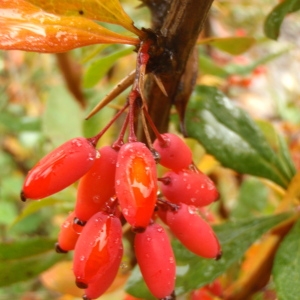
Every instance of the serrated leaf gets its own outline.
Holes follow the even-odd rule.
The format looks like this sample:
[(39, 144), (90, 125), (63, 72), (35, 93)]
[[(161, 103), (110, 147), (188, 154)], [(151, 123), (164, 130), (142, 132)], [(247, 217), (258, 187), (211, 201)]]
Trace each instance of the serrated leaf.
[[(173, 246), (177, 263), (176, 295), (180, 295), (200, 287), (211, 282), (229, 269), (234, 263), (239, 262), (250, 245), (272, 228), (288, 218), (291, 214), (282, 214), (273, 216), (238, 221), (236, 222), (228, 222), (222, 225), (214, 226), (214, 230), (219, 238), (222, 248), (223, 255), (221, 259), (217, 261), (201, 258), (190, 252), (185, 248), (175, 239)], [(137, 297), (142, 297), (148, 300), (152, 299), (150, 293), (146, 288), (141, 275), (138, 270), (134, 270), (133, 274), (127, 283), (126, 288), (127, 292)]]
[(84, 89), (85, 88), (91, 88), (97, 84), (101, 79), (103, 77), (119, 58), (123, 57), (132, 53), (134, 48), (130, 47), (131, 48), (126, 48), (115, 52), (109, 55), (102, 57), (99, 59), (93, 62), (87, 69), (84, 75), (83, 82)]
[(71, 94), (62, 86), (60, 86), (51, 88), (47, 100), (44, 113), (42, 117), (42, 129), (45, 136), (53, 143), (54, 147), (61, 145), (69, 139), (83, 135), (82, 131), (82, 127), (83, 113), (78, 105), (75, 101)]
[(273, 8), (274, 9), (270, 12), (265, 20), (264, 27), (264, 31), (266, 36), (272, 39), (276, 40), (278, 37), (280, 32), (280, 28), (283, 21), (286, 15), (293, 12), (298, 11), (300, 8), (300, 0), (287, 0), (283, 1)]
[(39, 7), (48, 12), (55, 14), (69, 16), (82, 16), (86, 18), (92, 19), (97, 21), (110, 23), (122, 26), (128, 30), (140, 36), (144, 33), (135, 27), (132, 20), (126, 13), (118, 0), (86, 0), (82, 1), (72, 0), (60, 0), (58, 6), (58, 3), (54, 1), (36, 0), (26, 0), (29, 2)]
[(111, 31), (86, 18), (73, 16), (61, 16), (48, 13), (37, 7), (23, 0), (0, 0), (0, 49), (9, 50), (16, 49), (20, 50), (41, 52), (50, 53), (64, 52), (76, 48), (99, 43), (115, 43), (135, 45), (140, 41), (138, 39), (118, 34)]
[(287, 187), (292, 177), (286, 173), (286, 169), (282, 165), (278, 157), (267, 142), (259, 128), (245, 111), (237, 107), (222, 93), (215, 88), (206, 86), (197, 86), (194, 97), (187, 107), (186, 120), (186, 124), (188, 135), (199, 141), (209, 153), (215, 156), (224, 166), (235, 170), (238, 172), (266, 178), (278, 184), (283, 187)]
[(35, 277), (43, 271), (47, 269), (58, 261), (63, 258), (53, 251), (55, 241), (51, 239), (39, 238), (34, 238), (12, 243), (0, 243), (0, 286), (5, 286), (16, 282), (30, 279)]
[(284, 239), (279, 248), (276, 254), (272, 273), (274, 280), (276, 288), (276, 292), (279, 300), (298, 300), (300, 293), (300, 285), (297, 283), (299, 278), (300, 262), (300, 219), (295, 224), (291, 230)]
[(252, 37), (229, 37), (221, 38), (215, 37), (212, 37), (208, 38), (202, 39), (196, 43), (200, 45), (203, 44), (207, 44), (212, 46), (218, 48), (218, 49), (233, 55), (239, 55), (245, 52), (251, 47), (253, 46), (256, 40)]

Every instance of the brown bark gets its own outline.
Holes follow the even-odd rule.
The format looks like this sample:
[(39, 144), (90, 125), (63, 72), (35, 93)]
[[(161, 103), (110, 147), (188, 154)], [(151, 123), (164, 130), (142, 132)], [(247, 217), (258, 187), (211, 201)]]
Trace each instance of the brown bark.
[[(166, 0), (162, 1), (158, 0), (144, 0), (144, 3), (151, 9), (154, 30), (159, 31), (161, 35), (163, 46), (165, 50), (164, 55), (156, 64), (159, 67), (153, 71), (156, 75), (160, 77), (169, 97), (166, 97), (157, 85), (153, 77), (148, 76), (145, 86), (145, 93), (148, 100), (148, 106), (149, 112), (155, 124), (160, 132), (166, 132), (168, 129), (169, 118), (172, 105), (176, 103), (176, 107), (182, 107), (182, 102), (186, 102), (192, 90), (191, 83), (191, 76), (186, 75), (182, 76), (184, 72), (194, 72), (195, 68), (186, 68), (188, 60), (194, 58), (191, 54), (200, 33), (203, 27), (213, 0)], [(177, 98), (178, 94), (184, 94), (186, 97)], [(138, 132), (139, 136), (142, 137), (142, 133)], [(184, 89), (185, 93), (179, 93)], [(164, 60), (166, 53), (168, 57)]]

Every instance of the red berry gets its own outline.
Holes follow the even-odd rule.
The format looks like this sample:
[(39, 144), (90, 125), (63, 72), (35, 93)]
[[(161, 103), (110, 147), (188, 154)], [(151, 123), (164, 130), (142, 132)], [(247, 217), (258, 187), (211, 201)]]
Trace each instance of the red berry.
[(176, 266), (174, 255), (169, 239), (164, 229), (159, 225), (154, 223), (146, 228), (145, 232), (136, 234), (134, 242), (135, 252), (138, 264), (139, 264), (142, 275), (151, 293), (158, 298), (164, 298), (172, 294), (175, 286)]
[(73, 227), (73, 222), (75, 215), (74, 211), (68, 215), (68, 216), (61, 226), (61, 228), (58, 237), (58, 242), (56, 246), (56, 251), (59, 252), (67, 252), (71, 250), (74, 250), (76, 243), (79, 237), (79, 233), (75, 232), (75, 231)]
[(173, 170), (180, 170), (189, 166), (192, 162), (192, 153), (188, 146), (184, 142), (180, 137), (171, 133), (166, 133), (161, 135), (165, 142), (163, 143), (158, 139), (155, 140), (153, 146), (156, 151), (160, 154), (160, 164), (165, 167), (169, 168)]
[(73, 270), (76, 278), (76, 282), (79, 287), (85, 288), (103, 273), (110, 269), (117, 256), (118, 256), (122, 247), (122, 226), (120, 221), (117, 217), (101, 212), (99, 212), (91, 217), (84, 227), (78, 240), (75, 247), (73, 263)]
[(119, 151), (117, 163), (115, 187), (116, 193), (124, 216), (128, 223), (132, 225), (137, 231), (142, 231), (149, 223), (154, 210), (157, 195), (157, 182), (156, 165), (151, 152), (143, 143), (137, 142), (124, 144)]
[(223, 293), (223, 290), (220, 280), (217, 279), (215, 280), (211, 283), (206, 285), (205, 287), (210, 293), (219, 297), (221, 297)]
[(205, 288), (201, 288), (197, 290), (196, 290), (191, 293), (191, 300), (213, 300), (214, 298)]
[(115, 173), (117, 157), (117, 152), (109, 146), (105, 146), (99, 150), (100, 158), (96, 160), (94, 164), (90, 170), (81, 178), (78, 185), (76, 206), (75, 207), (75, 213), (77, 218), (82, 221), (86, 221), (92, 216), (103, 208), (105, 204), (109, 199), (115, 195), (115, 190), (114, 186), (115, 180)]
[(84, 300), (95, 299), (99, 297), (110, 287), (114, 280), (117, 275), (120, 265), (123, 253), (123, 249), (119, 247), (119, 252), (118, 254), (113, 261), (110, 266), (106, 271), (101, 273), (95, 278), (93, 282), (90, 283), (85, 291), (85, 295), (83, 297)]
[(86, 173), (91, 168), (95, 161), (97, 152), (96, 150), (89, 140), (81, 137), (69, 140), (65, 143), (51, 152), (39, 161), (31, 170), (26, 177), (21, 194), (21, 199), (25, 201), (27, 198), (34, 199), (40, 199), (46, 197), (62, 190), (76, 181)]
[(163, 213), (163, 221), (169, 226), (171, 231), (182, 244), (189, 250), (197, 255), (207, 258), (216, 258), (220, 257), (221, 253), (220, 245), (217, 238), (210, 225), (205, 221), (202, 218), (197, 212), (196, 208), (182, 203), (179, 208), (176, 212), (170, 210)]
[(217, 190), (214, 184), (209, 177), (202, 173), (197, 173), (190, 170), (181, 170), (183, 171), (175, 172), (171, 171), (166, 173), (163, 177), (161, 189), (164, 195), (169, 201), (177, 204), (181, 203), (185, 203), (189, 205), (193, 205), (198, 207), (205, 206), (217, 200), (219, 195)]

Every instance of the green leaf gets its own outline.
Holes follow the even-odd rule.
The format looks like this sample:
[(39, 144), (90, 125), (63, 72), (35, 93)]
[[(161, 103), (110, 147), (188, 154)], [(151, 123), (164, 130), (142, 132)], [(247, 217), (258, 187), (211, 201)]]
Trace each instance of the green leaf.
[[(221, 259), (217, 261), (201, 258), (195, 255), (182, 246), (176, 239), (174, 242), (173, 247), (176, 258), (177, 266), (176, 295), (183, 294), (211, 282), (229, 269), (235, 263), (241, 260), (246, 250), (259, 238), (269, 230), (281, 222), (288, 218), (290, 214), (277, 215), (253, 219), (243, 220), (235, 222), (229, 222), (213, 227), (221, 243), (223, 255)], [(136, 268), (126, 285), (126, 291), (130, 294), (147, 299), (152, 299), (150, 293), (143, 282), (142, 276)]]
[(264, 27), (264, 31), (266, 36), (270, 38), (275, 40), (279, 37), (280, 27), (283, 21), (285, 16), (290, 13), (294, 12), (300, 9), (300, 0), (285, 0), (274, 7), (265, 20)]
[(232, 209), (230, 217), (233, 219), (244, 219), (251, 216), (259, 215), (265, 209), (267, 205), (268, 193), (268, 189), (261, 181), (254, 177), (250, 177), (245, 179), (242, 184), (239, 190), (239, 194), (236, 203), (235, 207)]
[(60, 199), (56, 199), (51, 197), (52, 198), (47, 198), (42, 200), (44, 201), (34, 201), (30, 202), (18, 216), (14, 221), (11, 226), (13, 226), (21, 221), (25, 218), (35, 213), (41, 209), (47, 207), (51, 207), (58, 203), (62, 202), (61, 201)]
[(53, 251), (55, 240), (42, 238), (34, 238), (12, 243), (0, 243), (0, 286), (5, 286), (16, 282), (30, 279), (35, 277), (42, 272), (47, 269), (58, 261), (62, 259), (62, 257)]
[(223, 38), (211, 37), (204, 39), (200, 40), (197, 44), (208, 44), (230, 54), (235, 55), (239, 55), (245, 52), (251, 47), (252, 47), (256, 40), (252, 37), (227, 37)]
[(279, 158), (270, 146), (259, 128), (245, 111), (237, 107), (222, 93), (215, 88), (206, 86), (197, 86), (195, 94), (188, 106), (186, 117), (186, 125), (188, 136), (192, 137), (199, 141), (209, 153), (215, 156), (224, 166), (235, 170), (240, 173), (244, 173), (269, 179), (283, 187), (287, 187), (292, 177), (288, 175)]
[(91, 88), (95, 86), (105, 75), (109, 70), (116, 62), (118, 59), (127, 55), (132, 54), (134, 48), (132, 47), (128, 47), (121, 50), (115, 52), (109, 55), (102, 57), (99, 59), (95, 61), (88, 67), (86, 72), (85, 72), (83, 80), (83, 84), (84, 88)]
[(55, 148), (70, 139), (75, 137), (82, 136), (82, 127), (83, 113), (79, 106), (69, 92), (62, 86), (53, 87), (50, 91), (45, 108), (44, 114), (42, 118), (42, 128), (45, 135), (53, 144)]
[(231, 74), (225, 70), (225, 69), (221, 67), (209, 57), (201, 53), (199, 56), (199, 69), (202, 73), (217, 76), (223, 78), (225, 78), (229, 76)]
[(300, 286), (298, 283), (300, 275), (299, 276), (300, 264), (300, 220), (298, 220), (294, 226), (284, 239), (279, 248), (276, 254), (272, 273), (274, 278), (278, 299), (283, 300), (298, 300), (300, 293)]
[(256, 68), (261, 65), (263, 65), (281, 56), (291, 50), (290, 46), (289, 48), (284, 49), (277, 52), (268, 54), (249, 64), (245, 65), (231, 64), (221, 67), (214, 61), (204, 53), (200, 52), (199, 57), (199, 67), (200, 71), (206, 74), (209, 74), (223, 78), (225, 78), (231, 75), (249, 75)]
[(286, 173), (288, 176), (293, 177), (296, 172), (296, 169), (288, 147), (287, 143), (284, 138), (275, 128), (270, 122), (260, 120), (256, 122), (264, 134), (268, 142), (271, 146), (274, 151), (276, 152), (282, 165), (282, 168), (284, 168)]
[(263, 65), (281, 56), (286, 53), (292, 49), (293, 48), (289, 47), (284, 49), (277, 52), (266, 54), (268, 55), (264, 56), (257, 60), (247, 65), (243, 65), (231, 64), (224, 67), (225, 71), (230, 74), (245, 75), (249, 74), (256, 68), (261, 65)]

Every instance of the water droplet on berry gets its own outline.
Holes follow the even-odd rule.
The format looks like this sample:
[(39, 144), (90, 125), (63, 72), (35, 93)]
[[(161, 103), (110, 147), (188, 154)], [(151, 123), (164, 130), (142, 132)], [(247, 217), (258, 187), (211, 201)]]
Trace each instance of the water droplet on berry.
[(124, 213), (122, 214), (126, 216), (130, 213), (129, 212), (127, 208), (123, 208), (122, 213)]
[(96, 196), (93, 196), (92, 200), (93, 198), (93, 202), (98, 203), (100, 202), (100, 197), (98, 195), (94, 195)]
[(65, 221), (62, 225), (62, 227), (67, 228), (69, 227), (71, 223), (69, 221)]
[(80, 261), (84, 261), (85, 260), (85, 256), (80, 256)]
[(88, 158), (88, 160), (92, 161), (96, 158), (95, 157), (93, 154), (89, 153)]
[(157, 229), (158, 232), (162, 232), (163, 230), (164, 229), (160, 227), (158, 228)]
[(187, 208), (189, 213), (192, 214), (196, 214), (196, 212), (197, 212), (195, 207), (193, 206), (188, 206)]
[(116, 185), (120, 185), (120, 180), (116, 180)]
[(170, 257), (169, 260), (170, 263), (174, 263), (174, 258), (172, 257)]
[(191, 185), (189, 183), (186, 188), (189, 190), (190, 188), (191, 190)]
[(96, 150), (96, 154), (95, 158), (98, 159), (102, 156), (101, 155), (100, 151)]
[(82, 146), (82, 142), (80, 140), (76, 139), (75, 138), (72, 142), (72, 144), (78, 146), (76, 147), (81, 147)]

